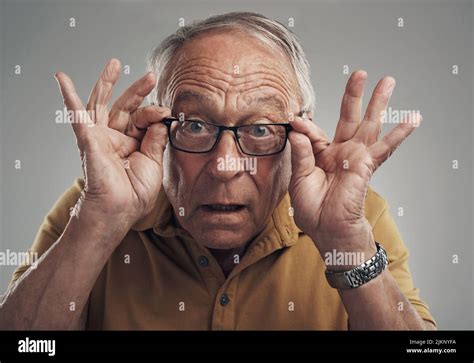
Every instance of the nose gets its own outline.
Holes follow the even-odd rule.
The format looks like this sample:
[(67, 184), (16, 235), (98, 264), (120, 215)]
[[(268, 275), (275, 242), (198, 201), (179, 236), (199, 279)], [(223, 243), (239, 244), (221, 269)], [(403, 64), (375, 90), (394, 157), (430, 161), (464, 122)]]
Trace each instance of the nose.
[(235, 134), (231, 131), (227, 130), (222, 133), (218, 141), (210, 155), (211, 159), (207, 165), (207, 172), (214, 178), (222, 182), (226, 182), (243, 173), (243, 170), (239, 170), (238, 165), (238, 159), (245, 156), (241, 152), (238, 146)]

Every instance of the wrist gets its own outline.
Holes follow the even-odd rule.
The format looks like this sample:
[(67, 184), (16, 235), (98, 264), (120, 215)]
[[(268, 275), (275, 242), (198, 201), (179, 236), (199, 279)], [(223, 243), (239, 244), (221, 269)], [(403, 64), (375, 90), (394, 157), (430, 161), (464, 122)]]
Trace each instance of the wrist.
[(377, 251), (374, 255), (362, 263), (348, 270), (342, 271), (336, 271), (327, 269), (325, 274), (329, 284), (331, 287), (339, 289), (350, 289), (359, 287), (371, 281), (379, 276), (384, 271), (388, 264), (388, 258), (385, 250), (382, 245), (376, 242)]
[(71, 216), (66, 232), (83, 241), (84, 245), (89, 245), (95, 249), (100, 249), (107, 254), (111, 253), (123, 239), (130, 229), (133, 223), (127, 216), (119, 214), (107, 214), (98, 209), (95, 204), (81, 198), (73, 209), (71, 208)]
[(134, 202), (122, 201), (117, 204), (117, 202), (104, 201), (104, 198), (93, 196), (83, 190), (79, 199), (76, 204), (71, 210), (71, 216), (75, 215), (79, 219), (81, 214), (85, 214), (86, 213), (89, 218), (97, 218), (97, 220), (104, 220), (110, 223), (130, 228), (136, 221), (138, 217), (134, 216), (138, 213), (132, 213), (137, 209), (130, 206), (134, 206)]
[(361, 228), (355, 228), (351, 230), (347, 229), (345, 233), (329, 233), (320, 231), (312, 238), (317, 246), (319, 251), (328, 270), (335, 271), (347, 271), (363, 263), (374, 255), (377, 251), (374, 237), (369, 222)]
[(378, 251), (374, 242), (373, 246), (371, 245), (366, 248), (362, 249), (358, 249), (344, 250), (334, 248), (332, 251), (327, 251), (322, 254), (323, 259), (327, 269), (333, 272), (341, 272), (348, 271), (362, 264), (373, 256)]

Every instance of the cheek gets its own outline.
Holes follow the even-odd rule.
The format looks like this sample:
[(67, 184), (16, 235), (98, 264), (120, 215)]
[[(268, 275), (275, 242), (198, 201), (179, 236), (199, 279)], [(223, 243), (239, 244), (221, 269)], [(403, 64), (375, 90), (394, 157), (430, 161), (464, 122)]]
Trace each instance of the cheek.
[(203, 160), (191, 154), (186, 154), (167, 147), (164, 153), (163, 164), (163, 186), (170, 201), (182, 204), (190, 200), (189, 195), (192, 191), (192, 187), (195, 183), (204, 166)]
[(270, 204), (279, 200), (287, 191), (291, 174), (291, 155), (287, 148), (283, 153), (268, 157), (265, 157), (257, 159), (257, 172), (254, 179), (260, 192), (261, 197), (265, 196), (265, 198), (271, 199)]

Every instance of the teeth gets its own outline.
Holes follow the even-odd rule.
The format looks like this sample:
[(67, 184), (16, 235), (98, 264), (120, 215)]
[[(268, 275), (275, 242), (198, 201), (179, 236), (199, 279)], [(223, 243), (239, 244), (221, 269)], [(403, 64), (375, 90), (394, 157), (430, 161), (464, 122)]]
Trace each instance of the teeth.
[(223, 211), (234, 211), (240, 208), (236, 205), (209, 205), (210, 208), (214, 210)]

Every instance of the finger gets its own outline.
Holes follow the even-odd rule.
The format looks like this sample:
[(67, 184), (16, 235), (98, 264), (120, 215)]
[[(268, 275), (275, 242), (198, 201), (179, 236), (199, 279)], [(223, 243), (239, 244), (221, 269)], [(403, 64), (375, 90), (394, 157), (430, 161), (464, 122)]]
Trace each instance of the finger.
[(357, 130), (360, 122), (361, 116), (362, 101), (365, 83), (367, 78), (367, 72), (360, 70), (352, 73), (352, 74), (347, 83), (344, 95), (341, 103), (340, 118), (335, 132), (334, 142), (343, 142), (352, 138)]
[(88, 129), (93, 123), (85, 109), (79, 96), (78, 96), (73, 83), (69, 76), (62, 72), (57, 72), (55, 75), (55, 79), (57, 80), (67, 111), (72, 114), (73, 119), (70, 121), (78, 143), (79, 148), (82, 150), (82, 146), (84, 142)]
[(291, 146), (292, 179), (295, 180), (306, 177), (314, 170), (315, 164), (315, 159), (311, 143), (308, 137), (304, 134), (297, 132), (289, 132), (289, 139)]
[(121, 65), (119, 59), (113, 58), (108, 61), (100, 75), (90, 95), (87, 106), (87, 110), (94, 110), (96, 114), (97, 124), (106, 124), (108, 121), (108, 115), (107, 106), (111, 98), (113, 86), (114, 86), (119, 76)]
[(125, 135), (115, 130), (109, 130), (112, 134), (111, 136), (112, 146), (118, 156), (122, 158), (127, 158), (131, 154), (136, 151), (140, 149), (140, 141), (133, 138)]
[(325, 132), (314, 123), (312, 121), (304, 119), (300, 117), (295, 117), (290, 123), (294, 131), (298, 132), (307, 136), (312, 146), (313, 153), (315, 157), (329, 145)]
[(138, 109), (130, 115), (130, 120), (125, 131), (125, 134), (136, 139), (141, 140), (144, 136), (148, 127), (155, 123), (161, 122), (165, 118), (171, 116), (171, 109), (154, 105), (143, 107)]
[(149, 72), (138, 80), (133, 83), (117, 100), (112, 107), (109, 116), (110, 120), (108, 126), (123, 133), (129, 126), (130, 118), (130, 114), (136, 110), (140, 106), (144, 99), (153, 89), (156, 83), (156, 78), (153, 72)]
[(140, 151), (145, 155), (157, 163), (162, 168), (162, 164), (163, 152), (165, 148), (168, 141), (167, 130), (166, 126), (162, 123), (155, 123), (149, 127), (145, 135), (141, 144)]
[(372, 145), (369, 149), (369, 151), (375, 163), (376, 167), (380, 166), (396, 149), (414, 130), (415, 128), (419, 126), (422, 120), (422, 115), (418, 112), (412, 112), (408, 117), (404, 119), (402, 123), (393, 128), (391, 131), (380, 140)]
[(376, 142), (381, 132), (381, 124), (382, 112), (386, 110), (390, 98), (396, 83), (394, 77), (385, 77), (379, 81), (374, 90), (368, 105), (364, 119), (357, 131), (354, 137), (358, 140), (369, 146)]

